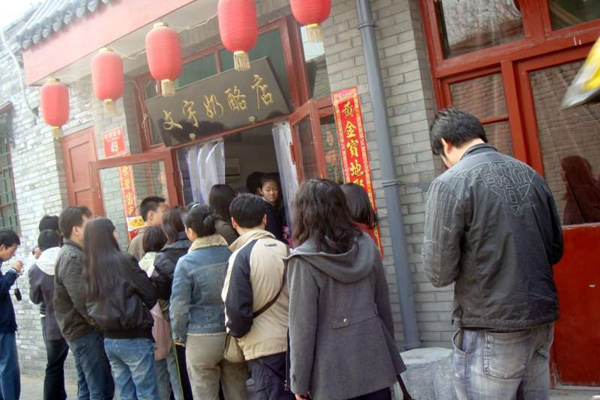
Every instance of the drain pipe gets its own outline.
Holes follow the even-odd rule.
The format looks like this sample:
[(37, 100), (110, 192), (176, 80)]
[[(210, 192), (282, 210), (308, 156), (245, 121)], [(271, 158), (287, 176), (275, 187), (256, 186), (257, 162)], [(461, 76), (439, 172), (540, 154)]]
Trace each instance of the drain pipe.
[(370, 0), (356, 0), (359, 24), (358, 28), (361, 34), (364, 55), (371, 99), (374, 116), (374, 121), (380, 157), (382, 174), (382, 183), (388, 214), (390, 230), (402, 321), (405, 340), (405, 348), (408, 350), (420, 347), (421, 343), (416, 317), (414, 293), (413, 288), (401, 207), (399, 189), (400, 184), (397, 177), (393, 154), (389, 124), (378, 50), (375, 32), (375, 24), (373, 20)]

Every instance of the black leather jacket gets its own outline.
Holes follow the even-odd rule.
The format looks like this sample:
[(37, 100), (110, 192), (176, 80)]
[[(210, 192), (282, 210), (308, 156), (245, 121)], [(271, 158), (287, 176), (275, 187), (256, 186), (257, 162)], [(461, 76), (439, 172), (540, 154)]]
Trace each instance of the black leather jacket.
[(107, 265), (106, 268), (111, 269), (110, 273), (114, 280), (113, 284), (114, 290), (105, 298), (91, 301), (86, 298), (86, 308), (92, 324), (108, 338), (152, 338), (151, 330), (154, 322), (150, 310), (157, 302), (156, 288), (138, 264), (133, 256), (124, 254), (122, 263), (115, 265)]
[(519, 330), (555, 321), (558, 317), (558, 298), (553, 276), (553, 265), (559, 262), (563, 253), (562, 227), (551, 191), (542, 177), (526, 164), (500, 153), (492, 145), (482, 144), (471, 147), (460, 161), (434, 181), (429, 190), (426, 208), (425, 239), (422, 250), (424, 267), (433, 286), (440, 287), (456, 283), (454, 317), (464, 328), (489, 328), (501, 330)]
[(184, 232), (181, 232), (175, 242), (165, 245), (161, 251), (157, 255), (154, 263), (155, 269), (151, 277), (158, 290), (158, 298), (162, 300), (169, 300), (170, 298), (174, 273), (176, 265), (179, 259), (187, 253), (191, 245), (191, 243)]

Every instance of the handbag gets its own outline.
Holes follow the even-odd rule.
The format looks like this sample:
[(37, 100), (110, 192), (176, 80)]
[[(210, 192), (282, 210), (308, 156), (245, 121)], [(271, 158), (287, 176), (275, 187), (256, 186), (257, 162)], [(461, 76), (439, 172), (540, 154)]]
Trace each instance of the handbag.
[(240, 363), (245, 361), (244, 355), (242, 350), (238, 343), (238, 339), (228, 334), (227, 333), (225, 340), (225, 345), (224, 349), (223, 358), (227, 361), (231, 363)]

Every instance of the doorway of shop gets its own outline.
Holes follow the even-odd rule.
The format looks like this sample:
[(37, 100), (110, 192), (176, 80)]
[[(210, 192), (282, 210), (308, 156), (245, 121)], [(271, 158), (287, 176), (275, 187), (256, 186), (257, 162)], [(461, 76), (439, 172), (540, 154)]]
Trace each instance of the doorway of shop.
[(256, 172), (277, 175), (279, 179), (280, 191), (288, 220), (291, 201), (298, 187), (298, 180), (295, 163), (292, 154), (292, 136), (289, 123), (284, 122), (259, 126), (251, 127), (245, 130), (227, 135), (216, 140), (196, 144), (177, 150), (177, 157), (181, 176), (183, 204), (189, 204), (193, 202), (207, 204), (210, 190), (215, 184), (226, 184), (230, 186), (238, 193), (249, 193), (252, 189), (247, 187), (248, 176)]

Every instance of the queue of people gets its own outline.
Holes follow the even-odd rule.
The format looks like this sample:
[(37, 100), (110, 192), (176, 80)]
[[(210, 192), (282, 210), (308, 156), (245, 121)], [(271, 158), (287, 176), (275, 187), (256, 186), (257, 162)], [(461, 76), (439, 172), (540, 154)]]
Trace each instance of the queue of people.
[[(36, 266), (30, 269), (31, 300), (42, 305), (42, 323), (48, 354), (44, 399), (66, 399), (63, 369), (68, 347), (76, 360), (79, 400), (112, 400), (117, 385), (121, 400), (191, 400), (245, 400), (247, 373), (251, 373), (259, 400), (391, 400), (391, 387), (406, 368), (396, 346), (387, 280), (379, 251), (373, 239), (378, 220), (362, 187), (338, 184), (321, 178), (304, 181), (294, 199), (288, 237), (277, 177), (253, 173), (250, 193), (237, 195), (226, 184), (212, 187), (209, 205), (191, 204), (185, 208), (168, 206), (162, 197), (145, 198), (139, 209), (145, 225), (125, 254), (118, 246), (115, 226), (108, 218), (94, 218), (87, 207), (70, 206), (57, 218), (47, 217), (40, 226)], [(459, 328), (454, 337), (454, 383), (459, 399), (548, 399), (549, 390), (549, 350), (558, 313), (558, 300), (551, 267), (560, 261), (563, 251), (562, 227), (553, 197), (545, 180), (529, 167), (490, 146), (481, 122), (468, 113), (450, 108), (437, 114), (432, 127), (432, 149), (449, 169), (430, 184), (424, 225), (423, 266), (434, 287), (455, 284), (455, 316)], [(19, 369), (15, 334), (17, 327), (9, 291), (23, 270), (23, 262), (15, 262), (0, 279), (0, 400), (18, 400), (20, 391)], [(16, 232), (0, 229), (0, 264), (11, 259), (21, 242)], [(518, 197), (501, 194), (524, 184), (529, 189)]]

